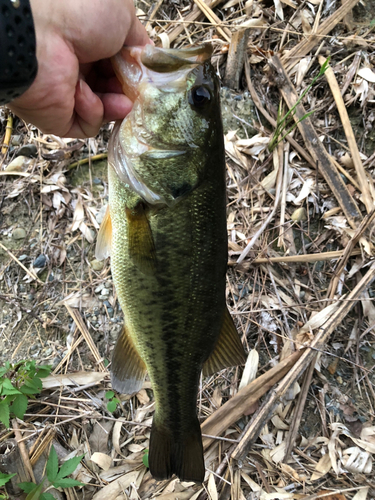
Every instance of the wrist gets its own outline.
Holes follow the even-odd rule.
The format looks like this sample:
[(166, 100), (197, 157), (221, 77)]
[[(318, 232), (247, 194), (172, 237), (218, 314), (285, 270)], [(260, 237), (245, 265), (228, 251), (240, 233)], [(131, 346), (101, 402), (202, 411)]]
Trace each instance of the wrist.
[(37, 72), (36, 46), (35, 31), (32, 13), (29, 0), (19, 0), (15, 1), (7, 0), (0, 0), (0, 105), (8, 103), (25, 92), (35, 79)]

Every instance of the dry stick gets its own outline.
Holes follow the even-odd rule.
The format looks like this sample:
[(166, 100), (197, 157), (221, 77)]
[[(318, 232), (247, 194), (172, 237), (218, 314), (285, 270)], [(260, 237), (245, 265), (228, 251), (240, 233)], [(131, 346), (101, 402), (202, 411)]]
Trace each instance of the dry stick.
[[(183, 23), (180, 21), (175, 21), (180, 24), (168, 35), (171, 43), (184, 31), (184, 27), (202, 17), (202, 11), (196, 6), (194, 6), (192, 11), (186, 16)], [(222, 0), (212, 0), (214, 1), (206, 0), (206, 4), (211, 10), (222, 2)], [(188, 24), (184, 24), (187, 22)]]
[(11, 252), (1, 243), (0, 242), (0, 247), (5, 251), (6, 251), (11, 258), (29, 275), (32, 279), (37, 281), (39, 284), (44, 285), (44, 282), (39, 279), (36, 275), (29, 270), (19, 261), (15, 255)]
[[(341, 250), (339, 251), (323, 252), (321, 253), (300, 255), (273, 257), (257, 258), (248, 263), (243, 263), (241, 267), (246, 270), (254, 264), (275, 263), (295, 263), (300, 262), (307, 263), (323, 261), (328, 261), (340, 258), (344, 254), (345, 250)], [(350, 256), (354, 256), (361, 255), (362, 251), (359, 249), (351, 251)], [(238, 265), (236, 261), (229, 261), (227, 265), (232, 266)]]
[(101, 371), (106, 372), (107, 370), (102, 360), (102, 357), (99, 352), (79, 312), (69, 307), (66, 303), (65, 306), (85, 339)]
[(221, 21), (207, 4), (202, 0), (194, 0), (195, 3), (199, 8), (205, 15), (209, 20), (210, 22), (214, 23), (217, 30), (226, 40), (229, 44), (231, 41), (232, 32), (227, 28), (225, 27), (222, 28), (220, 27)]
[(238, 90), (239, 86), (240, 78), (244, 63), (244, 59), (246, 55), (247, 42), (249, 37), (250, 29), (242, 29), (233, 33), (230, 44), (225, 72), (224, 85), (232, 89)]
[(283, 159), (282, 148), (283, 150), (281, 142), (281, 159), (278, 153), (279, 153), (279, 148), (275, 148), (274, 153), (274, 163), (278, 162), (278, 169), (276, 186), (275, 190), (276, 194), (273, 208), (261, 226), (256, 232), (241, 254), (237, 261), (237, 265), (241, 263), (250, 251), (260, 236), (264, 231), (270, 222), (273, 218), (277, 210), (279, 203), (281, 195), (281, 190), (283, 175), (283, 168), (282, 161)]
[(339, 283), (340, 277), (345, 267), (353, 249), (356, 245), (360, 239), (368, 229), (372, 229), (375, 218), (375, 208), (373, 211), (365, 217), (361, 224), (347, 245), (336, 267), (333, 279), (332, 278), (327, 292), (327, 298), (333, 299), (337, 289)]
[(271, 68), (274, 72), (282, 95), (290, 109), (294, 109), (293, 117), (297, 124), (306, 146), (314, 160), (319, 165), (319, 169), (328, 184), (344, 213), (350, 225), (356, 230), (358, 223), (362, 220), (362, 216), (355, 201), (351, 195), (341, 176), (339, 174), (329, 155), (320, 140), (312, 124), (310, 117), (306, 117), (306, 112), (302, 104), (298, 103), (299, 97), (285, 70), (279, 57), (275, 55), (268, 61)]
[(70, 170), (81, 165), (83, 165), (90, 162), (91, 161), (95, 161), (108, 158), (107, 157), (107, 153), (103, 153), (101, 154), (93, 155), (93, 156), (86, 158), (80, 160), (71, 164), (68, 166), (68, 170)]
[(313, 358), (310, 364), (308, 371), (305, 375), (302, 386), (301, 391), (298, 398), (293, 417), (289, 430), (289, 432), (285, 440), (286, 446), (285, 454), (283, 460), (284, 463), (287, 463), (287, 460), (294, 446), (294, 444), (298, 431), (304, 408), (311, 382), (312, 377), (314, 371), (317, 353)]
[(32, 467), (30, 463), (29, 456), (27, 449), (22, 437), (17, 420), (18, 419), (14, 419), (13, 418), (12, 423), (14, 430), (14, 434), (17, 441), (21, 456), (24, 462), (24, 464), (33, 482), (35, 483), (35, 479)]
[[(336, 104), (348, 143), (359, 182), (360, 186), (360, 190), (363, 196), (363, 201), (369, 214), (374, 207), (374, 201), (372, 198), (369, 186), (369, 180), (367, 176), (361, 160), (360, 155), (356, 141), (350, 121), (347, 110), (342, 97), (340, 89), (332, 68), (328, 64), (325, 74)], [(319, 56), (318, 59), (320, 65), (322, 65), (326, 62), (326, 58)]]
[(281, 58), (284, 64), (291, 60), (288, 66), (288, 71), (298, 63), (298, 61), (312, 50), (316, 44), (320, 42), (322, 36), (326, 35), (344, 18), (346, 14), (352, 10), (355, 5), (360, 1), (358, 0), (348, 0), (327, 19), (322, 23), (316, 33), (312, 34), (300, 42)]
[(157, 4), (156, 4), (151, 13), (146, 24), (145, 28), (148, 29), (151, 23), (162, 4), (164, 0), (158, 0)]
[[(253, 101), (257, 108), (271, 125), (276, 129), (277, 125), (276, 120), (266, 111), (261, 102), (256, 92), (251, 80), (250, 73), (250, 65), (248, 60), (246, 57), (245, 62), (245, 73), (247, 85)], [(316, 170), (316, 165), (314, 161), (310, 155), (297, 143), (289, 133), (285, 138), (310, 165)]]
[(13, 126), (13, 115), (9, 112), (8, 118), (7, 121), (5, 134), (1, 152), (4, 156), (6, 154), (8, 150), (12, 132)]
[[(245, 59), (245, 74), (248, 87), (250, 93), (254, 103), (257, 108), (271, 125), (276, 129), (277, 125), (276, 121), (270, 116), (268, 112), (264, 109), (251, 81), (250, 72), (250, 66), (248, 60), (249, 59)], [(317, 168), (316, 163), (304, 148), (298, 144), (296, 140), (289, 134), (285, 138), (293, 147), (298, 153), (301, 156), (315, 169)], [(345, 175), (350, 182), (359, 190), (359, 186), (349, 173), (348, 174), (344, 168), (332, 158), (332, 160), (343, 175)]]
[(243, 431), (242, 436), (239, 443), (234, 450), (232, 457), (238, 460), (242, 458), (250, 445), (258, 436), (262, 428), (271, 416), (279, 400), (304, 371), (314, 357), (317, 350), (321, 349), (337, 326), (341, 324), (343, 320), (364, 291), (368, 288), (375, 279), (375, 262), (370, 267), (365, 275), (347, 297), (340, 298), (339, 303), (341, 304), (324, 325), (320, 327), (309, 347), (308, 346), (301, 356), (281, 382), (276, 390), (274, 390)]
[[(302, 355), (303, 349), (294, 353), (285, 359), (249, 384), (243, 388), (232, 398), (219, 408), (206, 419), (201, 426), (202, 434), (205, 434), (218, 436), (237, 421), (249, 407), (253, 404), (279, 381), (293, 366)], [(203, 437), (203, 445), (206, 450), (213, 441), (213, 438)]]

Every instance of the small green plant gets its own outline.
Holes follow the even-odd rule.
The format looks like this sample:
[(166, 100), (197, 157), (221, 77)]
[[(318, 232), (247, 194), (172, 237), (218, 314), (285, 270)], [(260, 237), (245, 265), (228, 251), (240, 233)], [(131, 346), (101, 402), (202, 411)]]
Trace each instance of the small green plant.
[[(311, 115), (314, 111), (309, 112), (304, 115), (298, 122), (291, 125), (289, 129), (285, 132), (290, 123), (290, 117), (294, 115), (296, 107), (303, 99), (318, 79), (320, 77), (324, 74), (328, 67), (330, 58), (328, 57), (327, 59), (321, 67), (318, 75), (314, 77), (311, 83), (305, 90), (300, 97), (294, 106), (287, 112), (283, 118), (281, 118), (281, 108), (279, 105), (277, 120), (277, 126), (272, 138), (269, 144), (269, 150), (272, 152), (279, 142), (283, 140), (289, 133), (291, 133), (298, 124), (298, 123), (302, 121)], [(282, 137), (279, 136), (283, 133)]]
[(115, 396), (115, 395), (114, 391), (110, 390), (105, 393), (105, 398), (110, 401), (108, 401), (107, 406), (108, 411), (112, 413), (116, 410), (117, 406), (117, 405), (120, 401)]
[[(16, 475), (15, 473), (13, 474), (7, 474), (0, 472), (0, 488), (6, 485), (6, 483), (8, 483), (10, 479)], [(0, 500), (4, 500), (8, 499), (8, 496), (6, 495), (0, 494)]]
[(41, 392), (42, 388), (42, 383), (41, 379), (47, 377), (52, 369), (49, 365), (38, 366), (34, 360), (26, 360), (13, 364), (6, 362), (4, 366), (0, 368), (0, 421), (8, 428), (10, 424), (10, 417), (15, 416), (23, 420), (27, 407), (29, 398)]
[[(51, 488), (69, 488), (75, 486), (83, 486), (83, 483), (71, 478), (66, 477), (73, 473), (84, 456), (74, 457), (64, 462), (59, 469), (57, 453), (52, 445), (46, 467), (46, 476), (39, 485), (32, 482), (27, 482), (19, 483), (20, 488), (27, 494), (26, 500), (55, 500), (52, 494), (46, 491)], [(43, 487), (46, 477), (50, 483), (50, 485), (47, 490), (43, 492)]]

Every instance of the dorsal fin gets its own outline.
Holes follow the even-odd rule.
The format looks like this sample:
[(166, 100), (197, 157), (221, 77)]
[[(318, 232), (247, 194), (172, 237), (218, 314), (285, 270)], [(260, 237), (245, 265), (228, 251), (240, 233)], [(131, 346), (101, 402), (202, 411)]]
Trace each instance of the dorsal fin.
[(234, 366), (244, 364), (246, 360), (246, 354), (237, 331), (227, 307), (226, 307), (222, 326), (218, 340), (214, 350), (206, 361), (203, 366), (203, 376), (208, 376), (225, 368)]

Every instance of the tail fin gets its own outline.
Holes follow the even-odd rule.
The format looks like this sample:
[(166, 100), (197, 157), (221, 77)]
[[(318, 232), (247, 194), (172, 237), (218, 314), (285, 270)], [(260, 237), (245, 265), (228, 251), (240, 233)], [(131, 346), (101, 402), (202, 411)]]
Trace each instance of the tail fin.
[(166, 426), (156, 422), (154, 417), (151, 432), (149, 454), (149, 465), (151, 474), (158, 480), (168, 479), (173, 474), (177, 475), (181, 481), (191, 481), (202, 483), (204, 479), (205, 471), (202, 440), (199, 422), (196, 416), (187, 429), (179, 432), (173, 432)]

